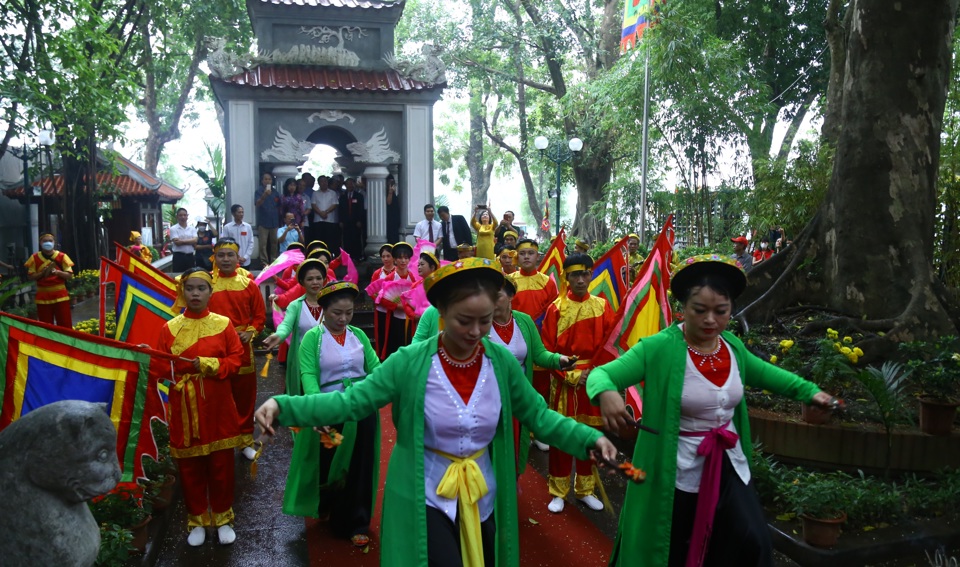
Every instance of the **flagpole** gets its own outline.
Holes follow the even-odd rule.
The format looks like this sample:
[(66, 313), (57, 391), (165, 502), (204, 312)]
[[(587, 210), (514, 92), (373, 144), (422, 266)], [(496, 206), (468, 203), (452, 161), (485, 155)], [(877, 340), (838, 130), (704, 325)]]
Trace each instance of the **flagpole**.
[(649, 121), (649, 50), (645, 48), (644, 53), (645, 62), (644, 65), (644, 94), (643, 117), (642, 132), (641, 165), (642, 172), (640, 205), (641, 213), (641, 224), (639, 232), (640, 240), (640, 244), (644, 246), (646, 231), (646, 211), (648, 172), (648, 154), (649, 148), (648, 143)]

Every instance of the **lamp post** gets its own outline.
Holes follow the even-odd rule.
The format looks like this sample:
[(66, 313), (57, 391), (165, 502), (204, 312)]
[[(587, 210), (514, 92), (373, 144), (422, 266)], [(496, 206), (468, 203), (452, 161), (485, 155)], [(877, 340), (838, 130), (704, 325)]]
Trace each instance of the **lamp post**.
[(556, 197), (556, 230), (559, 234), (560, 226), (561, 180), (561, 164), (571, 161), (575, 155), (581, 151), (583, 147), (583, 141), (576, 137), (570, 139), (567, 144), (567, 147), (558, 144), (547, 151), (550, 146), (550, 142), (548, 138), (544, 136), (537, 136), (534, 141), (534, 146), (540, 153), (542, 158), (550, 159), (556, 166), (556, 187), (553, 195), (547, 195), (551, 197)]
[[(53, 167), (51, 149), (55, 142), (55, 133), (50, 129), (44, 128), (39, 131), (39, 143), (46, 154), (48, 167), (48, 179), (52, 188), (55, 188), (55, 181), (53, 178)], [(41, 232), (46, 232), (48, 220), (45, 210), (45, 198), (43, 194), (42, 183), (40, 189), (40, 224), (39, 228)], [(42, 175), (42, 154), (41, 156), (41, 177)]]

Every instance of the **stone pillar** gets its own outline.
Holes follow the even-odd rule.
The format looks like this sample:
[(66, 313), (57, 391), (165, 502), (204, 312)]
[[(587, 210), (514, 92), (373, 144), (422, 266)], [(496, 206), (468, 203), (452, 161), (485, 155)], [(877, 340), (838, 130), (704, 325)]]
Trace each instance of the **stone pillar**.
[(386, 179), (389, 174), (388, 169), (380, 164), (366, 167), (363, 174), (366, 181), (367, 217), (367, 241), (364, 254), (376, 256), (381, 246), (386, 243)]

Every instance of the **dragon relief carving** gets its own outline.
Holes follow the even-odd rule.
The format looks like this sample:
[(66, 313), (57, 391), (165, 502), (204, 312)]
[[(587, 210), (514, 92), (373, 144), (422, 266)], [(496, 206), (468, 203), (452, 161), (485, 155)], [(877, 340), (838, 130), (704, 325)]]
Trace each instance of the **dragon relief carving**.
[(310, 142), (297, 140), (289, 131), (285, 130), (282, 126), (278, 127), (272, 147), (261, 152), (261, 160), (267, 161), (299, 163), (304, 161), (304, 158), (310, 154), (316, 145)]
[(400, 154), (390, 149), (389, 141), (385, 132), (385, 128), (381, 128), (381, 130), (372, 136), (366, 143), (358, 142), (347, 144), (347, 148), (353, 155), (356, 161), (366, 163), (387, 163), (391, 161), (399, 161)]
[(423, 82), (430, 85), (442, 84), (446, 83), (446, 66), (439, 57), (441, 50), (432, 44), (426, 44), (421, 47), (420, 57), (414, 58), (397, 57), (389, 53), (384, 55), (383, 59), (390, 68), (396, 71), (402, 76)]

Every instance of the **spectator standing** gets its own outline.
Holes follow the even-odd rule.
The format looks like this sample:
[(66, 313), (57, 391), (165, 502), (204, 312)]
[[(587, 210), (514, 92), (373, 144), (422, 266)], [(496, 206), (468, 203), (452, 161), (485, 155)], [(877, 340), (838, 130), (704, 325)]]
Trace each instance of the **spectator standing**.
[(281, 200), (281, 216), (291, 212), (294, 216), (295, 222), (299, 227), (304, 227), (304, 211), (306, 207), (305, 200), (299, 190), (298, 181), (291, 178), (286, 181), (283, 188), (284, 194)]
[(291, 212), (285, 213), (285, 225), (277, 229), (275, 238), (279, 243), (279, 248), (278, 253), (284, 250), (288, 250), (290, 245), (297, 242), (303, 243), (303, 236), (302, 231), (295, 221), (295, 215)]
[(400, 225), (401, 221), (400, 198), (396, 181), (392, 176), (388, 176), (386, 180), (386, 237), (388, 242), (394, 243), (400, 241)]
[(472, 244), (472, 233), (466, 219), (461, 215), (451, 215), (448, 207), (444, 206), (440, 206), (437, 210), (437, 214), (440, 218), (441, 226), (441, 236), (442, 240), (441, 245), (443, 259), (449, 261), (454, 261), (458, 259), (458, 254), (457, 249), (460, 244)]
[(424, 220), (419, 221), (415, 227), (413, 234), (414, 238), (418, 240), (427, 240), (434, 243), (439, 248), (442, 241), (441, 240), (441, 231), (442, 227), (441, 223), (435, 220), (435, 209), (433, 204), (429, 203), (424, 206)]
[(311, 220), (312, 233), (311, 240), (319, 240), (327, 244), (329, 249), (339, 251), (341, 242), (338, 219), (339, 197), (339, 191), (332, 188), (329, 179), (325, 176), (321, 176), (318, 181), (318, 190), (314, 192), (311, 198), (311, 207), (313, 212)]
[(238, 256), (240, 266), (247, 267), (250, 265), (253, 251), (253, 233), (251, 225), (243, 221), (244, 215), (244, 210), (242, 206), (238, 204), (234, 204), (231, 208), (231, 213), (235, 221), (227, 224), (223, 227), (222, 234), (223, 238), (229, 238), (236, 242), (239, 248)]
[(40, 235), (40, 250), (32, 255), (25, 263), (29, 280), (37, 283), (36, 303), (38, 319), (43, 322), (69, 328), (72, 327), (70, 299), (65, 283), (73, 277), (72, 267), (74, 263), (66, 254), (55, 249), (55, 237), (48, 232)]
[[(504, 234), (508, 231), (514, 231), (516, 240), (522, 239), (524, 236), (524, 232), (515, 226), (513, 223), (515, 217), (514, 212), (507, 210), (504, 214), (502, 219), (496, 229), (495, 238), (498, 245), (502, 245), (506, 244), (504, 240)], [(511, 245), (516, 245), (516, 241)]]
[(278, 253), (277, 236), (277, 230), (280, 225), (280, 207), (281, 196), (272, 188), (273, 176), (269, 173), (264, 173), (261, 178), (261, 184), (255, 192), (256, 220), (258, 224), (257, 229), (259, 244), (259, 256), (263, 265), (268, 265), (275, 259)]
[(731, 237), (731, 241), (734, 245), (734, 258), (739, 262), (743, 269), (744, 273), (748, 274), (752, 268), (753, 262), (753, 258), (746, 250), (749, 241), (743, 236)]
[(495, 259), (494, 232), (494, 227), (492, 223), (493, 215), (486, 205), (477, 205), (475, 211), (471, 224), (477, 233), (476, 256), (489, 259)]
[(171, 241), (173, 245), (172, 249), (173, 253), (172, 266), (173, 272), (183, 272), (194, 266), (195, 245), (197, 242), (197, 228), (188, 226), (189, 214), (185, 208), (178, 208), (176, 214), (178, 223), (172, 226), (169, 231)]
[(773, 254), (773, 250), (770, 249), (768, 237), (762, 237), (759, 248), (754, 251), (753, 254), (752, 265), (755, 266), (769, 259)]
[(298, 181), (297, 190), (301, 197), (303, 202), (302, 219), (300, 226), (305, 232), (305, 240), (315, 240), (313, 235), (316, 228), (313, 224), (312, 219), (313, 215), (312, 206), (312, 197), (315, 191), (314, 186), (315, 181), (313, 176), (308, 172), (304, 172)]
[(357, 189), (353, 179), (348, 179), (346, 186), (346, 190), (339, 200), (339, 224), (343, 240), (343, 248), (357, 263), (363, 258), (363, 228), (366, 220), (364, 195)]
[(207, 271), (212, 271), (212, 261), (211, 259), (216, 239), (213, 231), (209, 230), (207, 220), (203, 217), (196, 217), (196, 226), (197, 242), (195, 246), (195, 265)]

